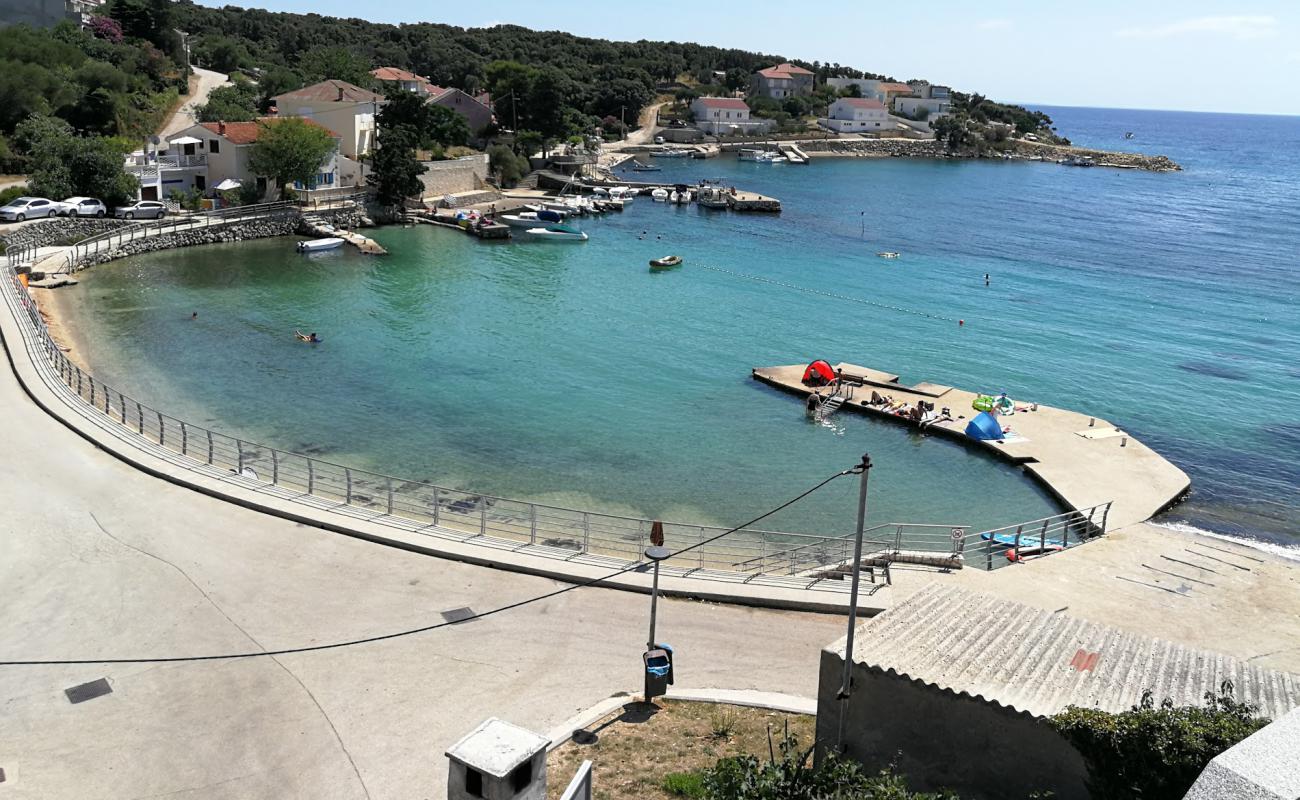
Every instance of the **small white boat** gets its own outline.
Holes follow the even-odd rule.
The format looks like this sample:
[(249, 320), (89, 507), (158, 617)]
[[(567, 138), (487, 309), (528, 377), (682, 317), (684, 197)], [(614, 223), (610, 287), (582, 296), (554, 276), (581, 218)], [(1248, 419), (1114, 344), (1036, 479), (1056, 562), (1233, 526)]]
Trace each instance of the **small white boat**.
[(891, 251), (885, 251), (883, 252), (878, 252), (877, 255), (878, 257), (886, 259), (895, 259), (899, 258), (900, 253)]
[(332, 237), (297, 242), (296, 248), (298, 252), (314, 252), (335, 249), (343, 245), (345, 242), (344, 238)]
[(738, 159), (742, 161), (750, 161), (760, 163), (778, 163), (787, 161), (786, 157), (777, 152), (751, 148), (747, 148), (739, 151)]
[(685, 149), (664, 149), (666, 150), (657, 151), (652, 154), (656, 157), (665, 158), (687, 158), (693, 156), (693, 151)]
[(584, 232), (564, 226), (553, 225), (546, 227), (531, 228), (524, 231), (528, 236), (541, 241), (588, 241), (588, 235)]
[(650, 193), (654, 202), (666, 202), (669, 198), (669, 192), (662, 188), (656, 188)]

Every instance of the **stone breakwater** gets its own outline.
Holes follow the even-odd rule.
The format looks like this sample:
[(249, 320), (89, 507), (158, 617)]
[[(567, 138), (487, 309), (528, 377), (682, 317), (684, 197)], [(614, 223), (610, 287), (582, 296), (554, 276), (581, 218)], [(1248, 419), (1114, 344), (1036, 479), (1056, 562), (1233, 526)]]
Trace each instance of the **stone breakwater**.
[(104, 218), (52, 218), (30, 224), (0, 238), (6, 247), (25, 247), (29, 246), (42, 247), (69, 243), (124, 227), (132, 223), (124, 220)]
[[(982, 154), (949, 152), (945, 145), (935, 140), (882, 139), (839, 140), (831, 139), (801, 142), (800, 147), (812, 156), (829, 157), (899, 157), (948, 159), (965, 158), (983, 158), (998, 159), (1003, 157), (1002, 152), (994, 151)], [(1008, 142), (1007, 156), (1019, 159), (1035, 158), (1052, 162), (1072, 157), (1090, 157), (1098, 166), (1163, 172), (1181, 170), (1180, 166), (1166, 156), (1116, 152), (1016, 140)]]
[[(259, 218), (218, 226), (173, 231), (150, 237), (124, 242), (113, 249), (85, 256), (80, 263), (82, 268), (122, 258), (163, 250), (218, 243), (225, 243), (298, 234), (313, 235), (296, 209), (288, 209)], [(352, 228), (362, 225), (364, 217), (360, 210), (315, 211), (311, 216), (342, 228)]]

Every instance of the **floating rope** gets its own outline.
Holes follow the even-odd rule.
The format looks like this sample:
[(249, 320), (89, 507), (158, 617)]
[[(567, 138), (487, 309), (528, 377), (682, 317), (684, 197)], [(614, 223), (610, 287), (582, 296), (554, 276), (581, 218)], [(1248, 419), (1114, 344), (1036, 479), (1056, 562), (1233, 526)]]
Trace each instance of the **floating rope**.
[(958, 321), (953, 318), (878, 302), (828, 291), (810, 288), (772, 279), (739, 272), (719, 267), (701, 264), (696, 264), (701, 268), (758, 282), (770, 284), (798, 291), (832, 298), (931, 319), (953, 322)]

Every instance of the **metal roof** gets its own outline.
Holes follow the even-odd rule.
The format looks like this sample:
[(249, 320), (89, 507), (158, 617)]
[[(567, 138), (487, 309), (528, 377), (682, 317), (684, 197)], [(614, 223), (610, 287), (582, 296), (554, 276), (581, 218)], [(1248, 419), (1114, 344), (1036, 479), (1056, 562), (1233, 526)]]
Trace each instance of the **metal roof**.
[[(1229, 656), (1191, 648), (949, 585), (933, 584), (858, 628), (855, 640), (855, 661), (873, 670), (885, 672), (1038, 716), (1051, 716), (1071, 705), (1120, 712), (1138, 704), (1145, 690), (1151, 690), (1156, 703), (1168, 698), (1178, 705), (1203, 705), (1205, 692), (1217, 693), (1224, 680), (1232, 681), (1235, 698), (1256, 704), (1262, 714), (1275, 719), (1300, 705), (1300, 677), (1254, 666)], [(843, 638), (827, 649), (842, 657), (846, 646)]]

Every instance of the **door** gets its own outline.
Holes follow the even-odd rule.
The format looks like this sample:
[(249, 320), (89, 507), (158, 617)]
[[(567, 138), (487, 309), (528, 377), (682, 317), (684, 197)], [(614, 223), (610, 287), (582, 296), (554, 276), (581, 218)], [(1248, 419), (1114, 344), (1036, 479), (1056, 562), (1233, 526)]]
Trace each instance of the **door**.
[(156, 186), (141, 187), (141, 200), (158, 200), (157, 188)]

